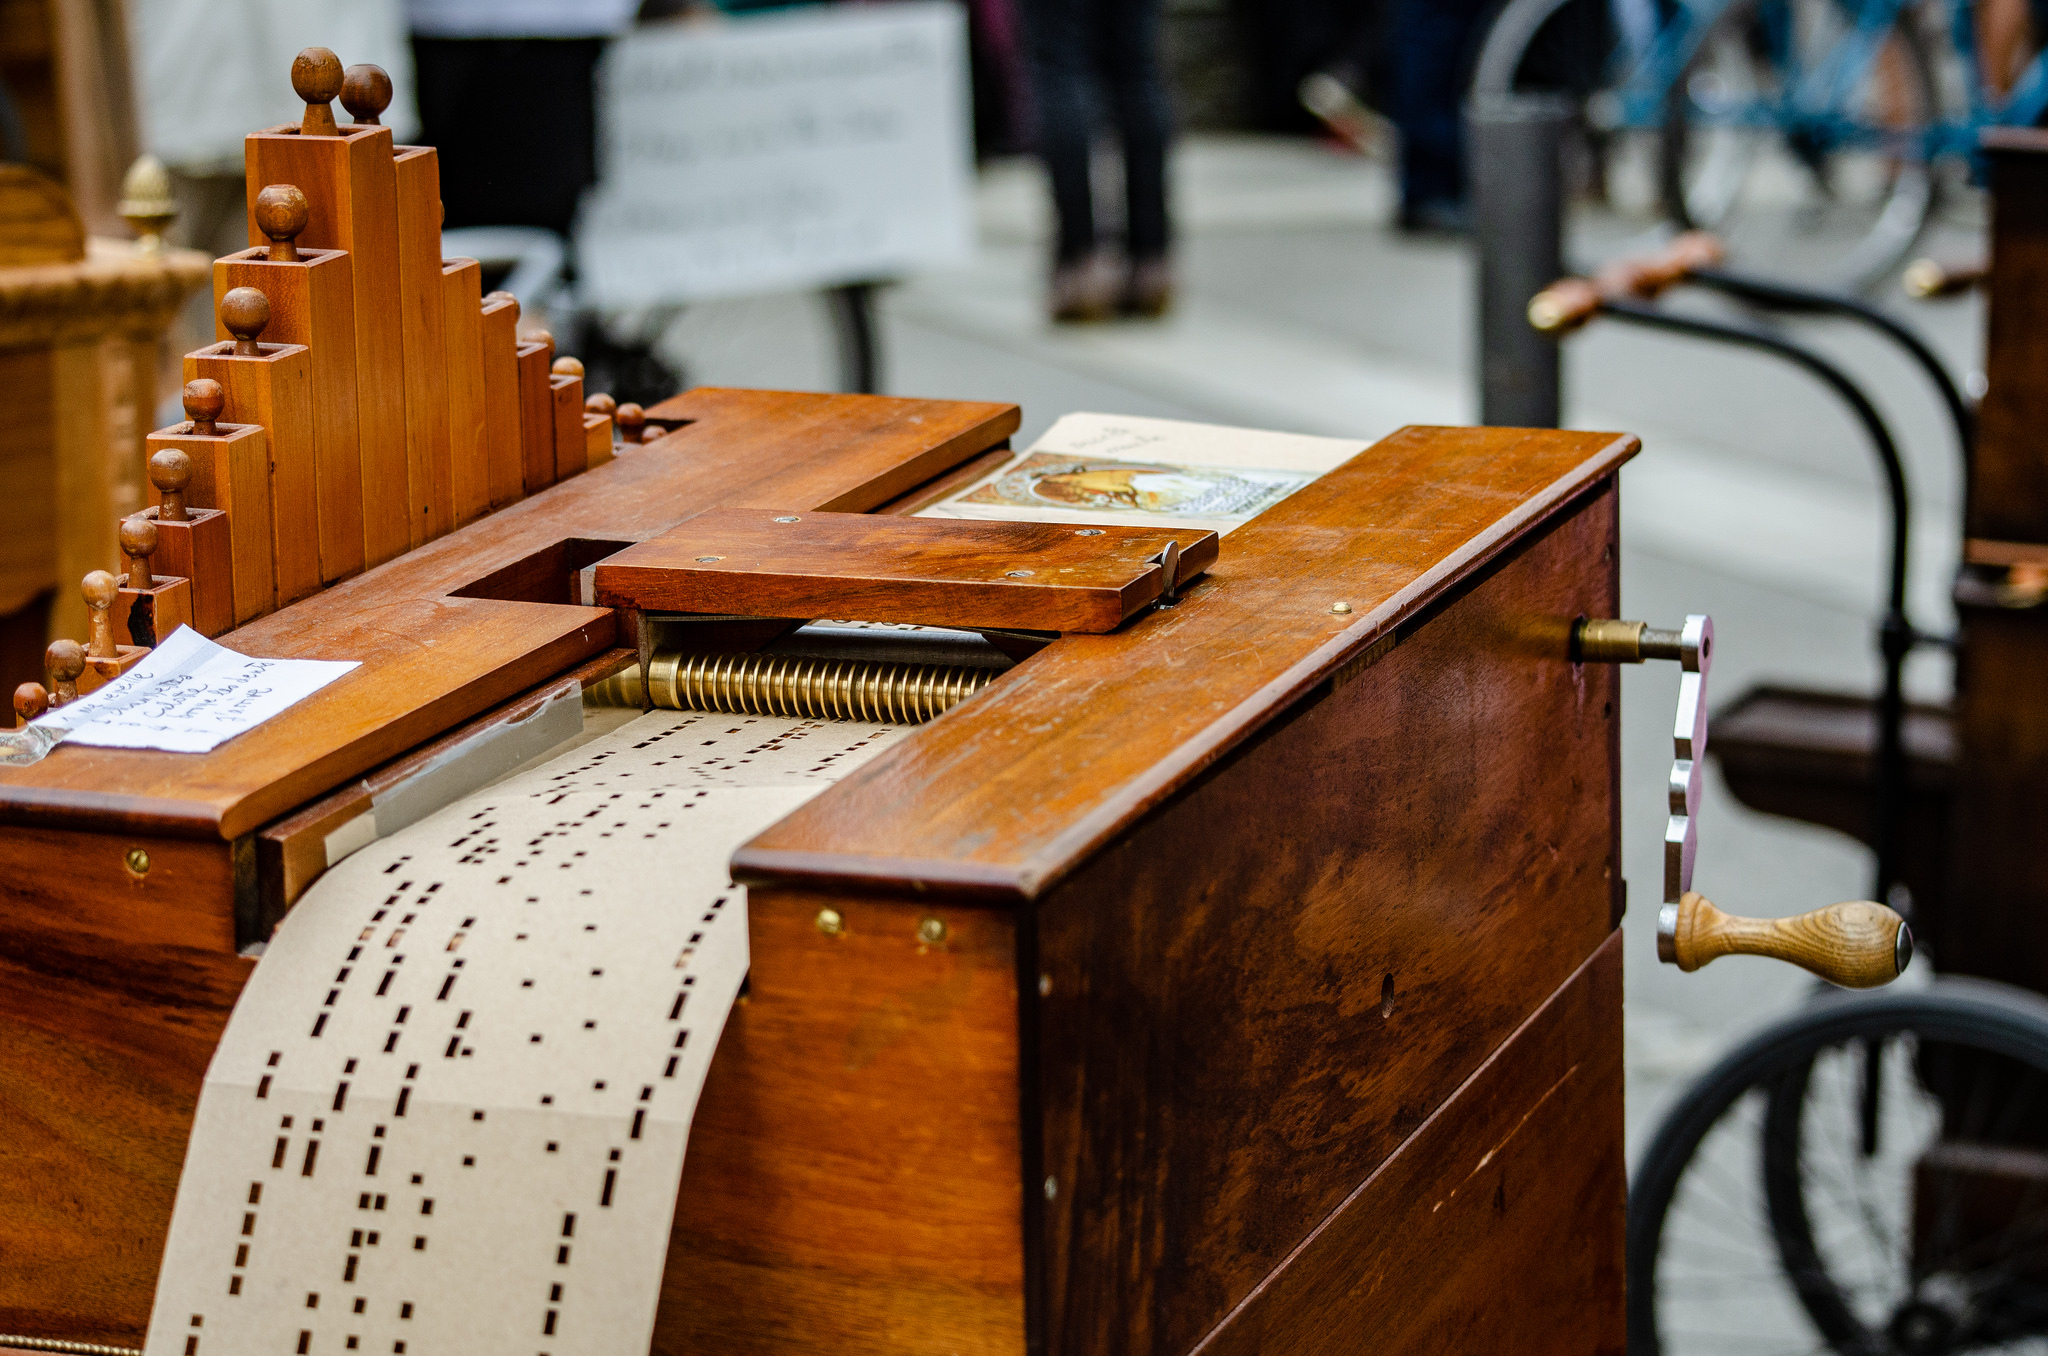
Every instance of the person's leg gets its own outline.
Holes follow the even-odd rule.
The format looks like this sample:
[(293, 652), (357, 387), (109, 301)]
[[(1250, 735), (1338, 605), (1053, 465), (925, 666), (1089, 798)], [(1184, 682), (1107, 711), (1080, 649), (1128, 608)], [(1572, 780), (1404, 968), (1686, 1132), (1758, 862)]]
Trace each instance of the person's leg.
[(1389, 102), (1391, 115), (1402, 133), (1403, 223), (1412, 226), (1446, 226), (1455, 224), (1462, 214), (1465, 192), (1462, 88), (1477, 27), (1486, 12), (1485, 0), (1396, 0), (1392, 24), (1393, 68)]
[(1093, 38), (1087, 19), (1091, 0), (1026, 0), (1022, 7), (1029, 45), (1036, 120), (1036, 146), (1050, 177), (1058, 221), (1056, 260), (1060, 265), (1079, 261), (1094, 251), (1096, 238), (1089, 173), (1094, 112), (1091, 94)]
[(1104, 72), (1122, 145), (1126, 177), (1126, 250), (1134, 261), (1165, 256), (1171, 241), (1164, 174), (1171, 131), (1171, 114), (1159, 52), (1160, 0), (1102, 0)]

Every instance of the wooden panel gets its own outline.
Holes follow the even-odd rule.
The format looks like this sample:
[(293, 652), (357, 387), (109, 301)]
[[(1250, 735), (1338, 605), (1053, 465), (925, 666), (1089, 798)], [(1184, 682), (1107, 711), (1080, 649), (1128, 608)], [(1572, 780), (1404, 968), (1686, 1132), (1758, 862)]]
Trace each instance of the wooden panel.
[(0, 615), (9, 615), (58, 583), (59, 508), (56, 433), (66, 395), (56, 387), (57, 361), (52, 349), (0, 349), (0, 384), (18, 403), (11, 417), (0, 422), (0, 484), (9, 485), (13, 501), (8, 530), (0, 535)]
[(446, 321), (440, 242), (441, 206), (437, 153), (432, 147), (395, 147), (399, 260), (399, 299), (404, 369), (411, 546), (445, 535), (454, 526)]
[(1573, 617), (1615, 612), (1615, 494), (1611, 488), (1498, 565), (1481, 581), (1333, 679), (1328, 690), (1239, 750), (1044, 897), (1039, 909), (1038, 963), (1050, 986), (1040, 1006), (1045, 1172), (1060, 1184), (1045, 1209), (1047, 1350), (1182, 1353), (1241, 1300), (1404, 1141), (1609, 936), (1616, 875), (1617, 670), (1569, 663), (1564, 640)]
[(520, 386), (516, 329), (519, 311), (517, 302), (504, 298), (483, 305), (480, 315), (483, 393), (485, 409), (489, 505), (499, 509), (523, 496), (523, 451), (520, 433)]
[(1622, 941), (1617, 933), (1523, 1027), (1219, 1329), (1194, 1349), (1206, 1356), (1369, 1351), (1394, 1356), (1449, 1356), (1486, 1351), (1532, 1356), (1621, 1356), (1625, 1349), (1622, 1252), (1627, 1188), (1623, 1158)]
[(230, 289), (247, 285), (263, 292), (270, 302), (271, 318), (263, 333), (272, 341), (307, 346), (313, 413), (312, 431), (316, 489), (320, 577), (327, 584), (360, 572), (364, 566), (363, 489), (355, 366), (354, 284), (349, 255), (337, 250), (302, 250), (299, 262), (269, 261), (265, 250), (255, 249), (219, 258), (213, 266), (217, 340), (231, 337), (218, 315), (220, 301)]
[(2048, 135), (2032, 129), (1997, 129), (1985, 135), (1994, 195), (1985, 358), (1986, 389), (1979, 406), (1977, 443), (1970, 469), (1966, 516), (1966, 535), (2010, 542), (2048, 543), (2048, 459), (2040, 454), (2040, 431), (2048, 422), (2048, 384), (2041, 379), (2048, 366)]
[[(1552, 512), (1616, 468), (1638, 445), (1623, 435), (1528, 430), (1403, 429), (1233, 532), (1221, 560), (1170, 609), (1143, 615), (1109, 636), (1065, 636), (740, 849), (733, 864), (742, 881), (863, 877), (887, 888), (913, 880), (922, 888), (1016, 898), (1040, 895), (1085, 855)], [(1162, 655), (1204, 655), (1198, 690), (1180, 664), (1159, 662)], [(974, 766), (976, 783), (963, 795), (946, 770)], [(657, 442), (655, 449), (688, 447), (687, 427)], [(754, 494), (728, 503), (763, 504)], [(1119, 678), (1111, 697), (1103, 678)]]
[[(1014, 923), (1003, 911), (931, 910), (911, 902), (835, 901), (847, 930), (828, 938), (814, 922), (824, 898), (766, 890), (749, 898), (752, 966), (749, 990), (726, 1023), (692, 1130), (652, 1350), (663, 1355), (937, 1356), (1023, 1352), (1024, 1302)], [(948, 929), (939, 945), (922, 945), (917, 928), (929, 916)]]
[[(159, 544), (154, 563), (161, 572), (189, 578), (191, 589), (192, 625), (205, 636), (216, 637), (234, 626), (234, 586), (230, 524), (224, 510), (188, 507), (185, 522), (158, 522)], [(154, 504), (147, 511), (154, 519), (159, 507)]]
[(474, 259), (444, 260), (442, 270), (446, 352), (447, 412), (450, 441), (452, 524), (460, 527), (484, 515), (491, 508), (489, 452), (483, 361), (480, 266)]
[(383, 127), (345, 127), (337, 137), (303, 136), (291, 125), (246, 137), (248, 239), (253, 247), (266, 241), (254, 221), (254, 202), (265, 185), (285, 183), (297, 185), (308, 197), (309, 221), (296, 240), (300, 247), (349, 251), (355, 297), (359, 443), (362, 465), (366, 564), (376, 565), (405, 551), (410, 543), (406, 498), (391, 489), (406, 483), (405, 380), (400, 321), (397, 191), (390, 129)]
[(524, 493), (530, 495), (555, 483), (553, 395), (550, 368), (553, 356), (552, 343), (539, 341), (521, 341), (515, 349), (520, 395), (520, 421)]
[(260, 425), (265, 432), (271, 482), (270, 531), (276, 605), (283, 606), (318, 592), (321, 587), (314, 422), (309, 353), (303, 345), (261, 344), (261, 356), (240, 356), (229, 342), (196, 350), (183, 360), (186, 380), (205, 377), (219, 381), (227, 399), (222, 418), (236, 423)]
[(193, 623), (191, 581), (158, 571), (152, 574), (153, 586), (146, 589), (127, 587), (128, 573), (118, 576), (121, 585), (109, 614), (117, 644), (152, 649), (182, 625)]
[[(185, 494), (188, 509), (201, 507), (225, 512), (230, 551), (233, 621), (240, 625), (272, 611), (276, 607), (271, 476), (266, 431), (258, 425), (219, 425), (220, 433), (210, 436), (177, 432), (189, 423), (151, 434), (147, 440), (148, 454), (173, 446), (189, 454), (194, 474)], [(200, 578), (201, 562), (196, 557), (192, 563), (195, 579)], [(160, 507), (161, 495), (152, 485), (152, 503)], [(160, 535), (175, 525), (160, 524)]]
[(614, 458), (614, 421), (609, 414), (585, 413), (583, 420), (583, 430), (586, 465), (591, 466), (601, 465)]
[[(1015, 430), (1016, 406), (710, 390), (691, 397), (694, 423), (644, 455), (621, 458), (233, 633), (228, 644), (251, 655), (359, 660), (364, 668), (205, 756), (65, 747), (34, 766), (0, 768), (0, 823), (100, 824), (110, 829), (175, 824), (180, 832), (236, 837), (610, 646), (615, 632), (611, 610), (450, 596), (497, 571), (568, 540), (632, 541), (660, 533), (697, 508), (745, 497), (812, 508), (819, 499), (870, 506), (898, 496), (903, 465), (957, 464)], [(776, 408), (808, 430), (801, 442), (784, 440)]]
[(555, 479), (559, 481), (581, 474), (588, 467), (583, 431), (583, 379), (579, 376), (551, 374), (549, 391)]
[[(222, 920), (190, 905), (232, 887), (229, 844), (96, 836), (13, 828), (0, 835), (0, 1105), (0, 1257), (0, 1331), (139, 1348), (202, 1076), (251, 962), (234, 956)], [(148, 852), (151, 869), (139, 878), (124, 862), (131, 848)]]
[(778, 617), (857, 617), (865, 620), (953, 626), (1096, 632), (1111, 631), (1163, 593), (1163, 569), (1152, 561), (1169, 546), (1179, 547), (1182, 579), (1201, 572), (1216, 560), (1219, 539), (1214, 532), (1109, 526), (1082, 530), (1066, 524), (934, 519), (848, 513), (801, 513), (771, 509), (720, 509), (697, 515), (663, 535), (597, 564), (594, 583), (600, 603), (648, 610)]

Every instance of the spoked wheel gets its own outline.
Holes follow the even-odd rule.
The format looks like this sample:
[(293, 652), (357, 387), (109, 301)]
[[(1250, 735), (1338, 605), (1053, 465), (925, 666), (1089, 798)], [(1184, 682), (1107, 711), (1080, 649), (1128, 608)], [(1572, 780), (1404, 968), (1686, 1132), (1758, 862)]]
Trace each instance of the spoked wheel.
[(1631, 1356), (1764, 1356), (1768, 1353), (1841, 1353), (1845, 1356), (1920, 1356), (1988, 1352), (2048, 1356), (2048, 1000), (2000, 985), (1945, 979), (1920, 992), (1831, 995), (1757, 1035), (1717, 1065), (1673, 1109), (1644, 1156), (1631, 1191), (1628, 1227), (1628, 1317)]
[(1938, 114), (1930, 49), (1913, 6), (1901, 8), (1894, 23), (1882, 30), (1858, 28), (1857, 7), (1837, 0), (1732, 0), (1707, 26), (1666, 95), (1659, 141), (1659, 189), (1664, 212), (1680, 228), (1713, 230), (1724, 236), (1736, 254), (1852, 288), (1868, 288), (1904, 260), (1935, 211), (1935, 181), (1926, 159), (1926, 132)]

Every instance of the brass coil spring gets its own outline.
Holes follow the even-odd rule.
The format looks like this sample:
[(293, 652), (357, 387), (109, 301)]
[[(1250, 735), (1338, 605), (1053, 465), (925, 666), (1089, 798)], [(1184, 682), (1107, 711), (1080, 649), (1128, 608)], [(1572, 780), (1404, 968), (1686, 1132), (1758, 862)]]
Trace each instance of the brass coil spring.
[(996, 674), (988, 669), (761, 654), (689, 654), (673, 651), (654, 654), (647, 675), (652, 702), (644, 700), (641, 671), (635, 665), (589, 688), (585, 699), (592, 705), (660, 708), (912, 724), (929, 721), (986, 687)]

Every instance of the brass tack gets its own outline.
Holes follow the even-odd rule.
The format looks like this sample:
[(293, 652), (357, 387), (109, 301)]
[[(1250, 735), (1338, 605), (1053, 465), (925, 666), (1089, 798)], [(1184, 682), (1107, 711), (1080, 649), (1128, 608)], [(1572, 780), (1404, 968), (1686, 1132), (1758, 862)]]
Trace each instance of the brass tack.
[(1348, 602), (1340, 600), (1332, 604), (1329, 610), (1333, 615), (1348, 615), (1353, 610)]
[(1049, 1175), (1044, 1180), (1043, 1189), (1046, 1200), (1051, 1201), (1056, 1199), (1058, 1192), (1058, 1185), (1056, 1177)]
[(1077, 530), (1076, 535), (1083, 536), (1098, 536), (1104, 534), (1102, 529), (1087, 528)]
[(1030, 570), (1014, 570), (1006, 572), (1006, 577), (1019, 578), (1031, 577), (1034, 572)]
[(151, 861), (147, 850), (137, 847), (128, 850), (125, 855), (124, 864), (131, 873), (138, 877), (146, 875), (150, 869)]
[(1052, 991), (1052, 979), (1049, 973), (1041, 973), (1038, 980), (1038, 993), (1041, 998), (1049, 997)]
[(920, 942), (930, 945), (939, 943), (945, 940), (948, 934), (948, 929), (941, 919), (928, 916), (921, 920), (918, 926), (917, 933)]
[(772, 520), (779, 523), (792, 523), (800, 521), (800, 516), (778, 516)]
[(819, 910), (815, 920), (818, 930), (826, 936), (839, 936), (845, 931), (844, 920), (839, 912), (829, 907)]
[(721, 556), (714, 555), (698, 556), (695, 560), (699, 563), (710, 563), (722, 560)]

